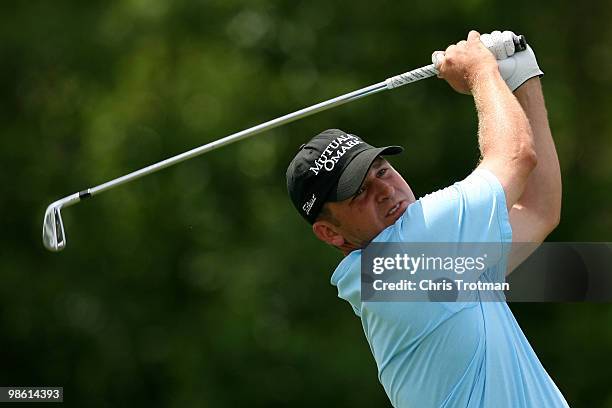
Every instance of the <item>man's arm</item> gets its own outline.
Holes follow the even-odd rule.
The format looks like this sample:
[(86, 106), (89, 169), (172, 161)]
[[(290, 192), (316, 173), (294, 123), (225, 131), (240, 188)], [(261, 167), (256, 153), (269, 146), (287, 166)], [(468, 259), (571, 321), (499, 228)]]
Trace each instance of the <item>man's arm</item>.
[(530, 79), (514, 92), (530, 122), (534, 137), (536, 153), (538, 158), (537, 166), (530, 175), (522, 195), (512, 208), (510, 212), (510, 220), (513, 231), (513, 242), (542, 242), (546, 237), (559, 223), (561, 207), (561, 178), (559, 162), (548, 122), (544, 99), (539, 78), (535, 77)]
[(496, 60), (480, 41), (478, 32), (471, 31), (467, 41), (462, 41), (447, 48), (444, 56), (439, 59), (438, 67), (441, 76), (458, 92), (472, 94), (478, 111), (479, 131), (479, 142), (482, 158), (479, 167), (488, 169), (497, 177), (504, 190), (508, 212), (523, 194), (529, 175), (536, 165), (537, 159), (531, 126), (523, 109), (500, 75)]
[[(548, 122), (542, 89), (539, 78), (535, 77), (527, 81), (514, 92), (530, 122), (533, 132), (538, 161), (537, 165), (528, 178), (523, 194), (511, 209), (509, 214), (513, 235), (513, 243), (541, 243), (558, 224), (560, 219), (562, 186), (559, 162)], [(511, 272), (531, 254), (538, 247), (535, 245), (515, 245), (509, 258), (507, 274)]]
[(500, 76), (495, 82), (495, 86), (486, 86), (473, 91), (479, 118), (479, 143), (482, 159), (479, 168), (484, 168), (492, 172), (498, 179), (504, 190), (506, 198), (506, 205), (509, 212), (523, 195), (530, 175), (539, 160), (535, 146), (532, 129), (525, 113)]

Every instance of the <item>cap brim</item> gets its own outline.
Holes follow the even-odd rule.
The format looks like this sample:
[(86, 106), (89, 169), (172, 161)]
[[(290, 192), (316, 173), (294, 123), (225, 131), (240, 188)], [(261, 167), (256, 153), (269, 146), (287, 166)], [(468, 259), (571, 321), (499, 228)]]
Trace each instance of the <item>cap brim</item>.
[(402, 153), (404, 149), (400, 146), (388, 146), (386, 147), (369, 149), (362, 152), (355, 156), (342, 172), (335, 189), (333, 189), (327, 201), (342, 201), (348, 199), (356, 193), (362, 184), (374, 160), (379, 156), (383, 156), (396, 155)]

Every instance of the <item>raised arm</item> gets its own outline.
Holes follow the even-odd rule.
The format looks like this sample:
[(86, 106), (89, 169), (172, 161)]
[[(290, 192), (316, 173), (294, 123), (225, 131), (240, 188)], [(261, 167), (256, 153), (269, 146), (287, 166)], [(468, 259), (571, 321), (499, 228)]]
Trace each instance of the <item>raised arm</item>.
[(543, 94), (539, 78), (535, 77), (527, 81), (514, 92), (530, 122), (533, 131), (536, 151), (538, 158), (538, 164), (529, 177), (523, 193), (510, 212), (510, 220), (513, 232), (513, 242), (542, 242), (546, 237), (558, 224), (560, 219), (562, 190), (560, 168), (556, 150), (549, 126)]
[(509, 211), (523, 194), (529, 176), (537, 163), (536, 151), (531, 126), (520, 104), (501, 77), (496, 60), (481, 42), (479, 33), (471, 31), (468, 36), (468, 40), (450, 46), (438, 60), (437, 65), (441, 75), (457, 92), (473, 94), (479, 121), (479, 145), (482, 157), (479, 167), (488, 169), (498, 178), (505, 192), (507, 207)]
[(507, 275), (520, 265), (538, 246), (531, 244), (525, 245), (515, 243), (541, 243), (559, 223), (561, 207), (561, 196), (562, 190), (560, 168), (555, 146), (549, 127), (542, 89), (539, 78), (535, 77), (527, 81), (514, 92), (531, 124), (533, 130), (536, 150), (538, 157), (538, 164), (529, 177), (523, 193), (510, 211), (510, 221), (513, 233), (513, 245), (508, 264)]

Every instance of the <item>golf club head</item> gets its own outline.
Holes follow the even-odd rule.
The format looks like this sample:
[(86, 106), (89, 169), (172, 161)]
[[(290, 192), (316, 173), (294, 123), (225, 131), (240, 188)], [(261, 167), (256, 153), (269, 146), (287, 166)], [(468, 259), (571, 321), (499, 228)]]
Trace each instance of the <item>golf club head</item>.
[(61, 251), (65, 247), (66, 243), (63, 222), (61, 216), (61, 205), (57, 203), (53, 203), (47, 207), (44, 218), (43, 230), (42, 237), (44, 246), (49, 250), (55, 252)]

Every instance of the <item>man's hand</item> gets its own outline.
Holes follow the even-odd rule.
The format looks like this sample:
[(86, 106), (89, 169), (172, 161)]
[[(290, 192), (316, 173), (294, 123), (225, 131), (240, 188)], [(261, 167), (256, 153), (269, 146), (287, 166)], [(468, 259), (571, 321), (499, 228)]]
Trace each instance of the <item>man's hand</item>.
[(498, 72), (497, 62), (494, 56), (484, 45), (480, 40), (480, 34), (473, 30), (468, 34), (467, 41), (464, 40), (449, 46), (445, 52), (437, 51), (433, 53), (432, 58), (436, 68), (439, 72), (439, 77), (445, 79), (453, 89), (460, 93), (467, 94), (471, 94), (480, 77), (488, 75)]
[(498, 61), (499, 69), (502, 77), (509, 87), (513, 92), (529, 79), (537, 76), (541, 77), (544, 73), (540, 69), (537, 62), (535, 54), (531, 48), (528, 45), (526, 50), (519, 52), (508, 58)]

